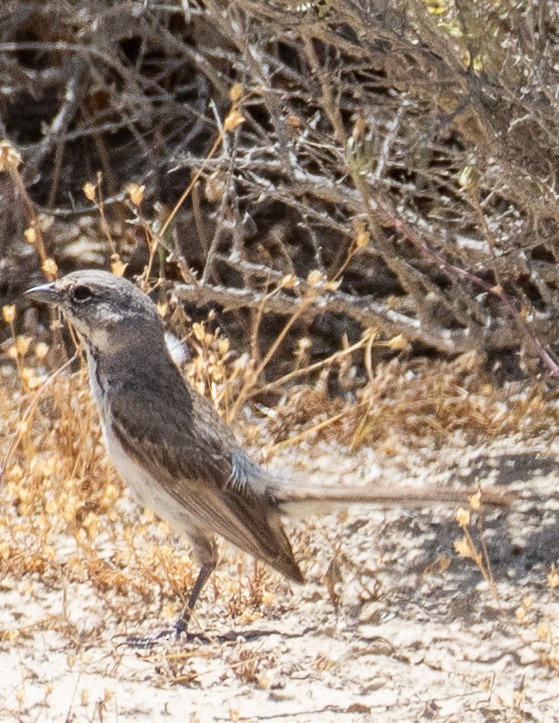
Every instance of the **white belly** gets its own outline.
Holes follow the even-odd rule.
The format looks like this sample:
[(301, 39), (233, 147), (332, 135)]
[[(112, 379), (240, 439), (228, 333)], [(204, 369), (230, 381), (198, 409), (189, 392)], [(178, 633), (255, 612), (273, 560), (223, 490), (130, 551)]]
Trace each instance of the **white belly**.
[(127, 454), (118, 440), (112, 433), (109, 426), (105, 422), (107, 411), (104, 407), (103, 392), (97, 384), (93, 358), (88, 354), (88, 359), (90, 370), (89, 378), (93, 395), (97, 402), (99, 410), (104, 443), (109, 456), (119, 475), (129, 487), (137, 501), (143, 506), (151, 510), (180, 533), (187, 534), (195, 529), (195, 521), (186, 509), (159, 484), (148, 471), (139, 465)]
[(130, 489), (136, 500), (143, 506), (149, 509), (174, 528), (178, 533), (187, 534), (195, 529), (194, 522), (186, 509), (175, 500), (151, 475), (147, 470), (135, 462), (124, 450), (117, 438), (110, 432), (102, 421), (103, 436), (108, 454), (119, 475)]

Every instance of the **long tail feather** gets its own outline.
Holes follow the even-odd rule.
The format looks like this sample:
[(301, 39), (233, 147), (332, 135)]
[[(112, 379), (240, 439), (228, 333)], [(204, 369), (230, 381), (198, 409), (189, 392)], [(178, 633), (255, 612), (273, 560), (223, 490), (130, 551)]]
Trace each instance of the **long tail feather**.
[(297, 486), (283, 485), (273, 492), (283, 514), (298, 516), (322, 513), (350, 506), (404, 507), (415, 506), (430, 506), (438, 504), (468, 505), (471, 497), (480, 493), (480, 504), (503, 507), (510, 505), (511, 499), (499, 490), (494, 488), (460, 490), (436, 487), (401, 487), (385, 488), (381, 487), (351, 488), (336, 486)]

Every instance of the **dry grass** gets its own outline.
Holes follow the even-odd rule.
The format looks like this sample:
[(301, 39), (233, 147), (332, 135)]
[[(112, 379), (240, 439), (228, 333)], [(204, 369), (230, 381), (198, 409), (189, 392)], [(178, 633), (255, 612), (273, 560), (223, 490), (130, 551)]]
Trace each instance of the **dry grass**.
[[(48, 374), (37, 357), (35, 345), (29, 340), (24, 354), (21, 340), (7, 354), (16, 357), (13, 364), (4, 364), (3, 371), (8, 382), (0, 391), (2, 434), (3, 483), (0, 489), (0, 568), (3, 574), (18, 577), (36, 575), (56, 586), (87, 581), (110, 608), (113, 615), (132, 624), (145, 616), (139, 603), (157, 602), (160, 610), (170, 603), (175, 608), (191, 586), (196, 572), (187, 552), (177, 551), (168, 527), (146, 510), (138, 520), (137, 510), (129, 505), (127, 492), (105, 458), (96, 409), (90, 397), (86, 370), (81, 363), (78, 371), (67, 370), (55, 377)], [(229, 363), (228, 345), (221, 335), (206, 333), (200, 325), (193, 328), (193, 340), (199, 354), (186, 373), (199, 390), (212, 393), (219, 408), (229, 390), (236, 387), (239, 367)], [(253, 611), (260, 609), (273, 599), (265, 592), (270, 574), (262, 568), (249, 566), (243, 573), (243, 564), (238, 560), (240, 576), (233, 580), (218, 575), (209, 589), (226, 616), (246, 622)], [(226, 368), (231, 370), (225, 385), (223, 377)], [(140, 610), (134, 614), (134, 603)]]
[[(537, 380), (498, 386), (479, 350), (500, 350), (503, 355), (520, 345), (551, 373), (558, 371), (551, 347), (557, 336), (544, 313), (556, 306), (555, 236), (558, 215), (544, 139), (515, 161), (500, 146), (500, 137), (512, 140), (471, 89), (474, 84), (498, 89), (497, 97), (514, 98), (519, 84), (491, 67), (497, 50), (487, 48), (478, 59), (488, 76), (465, 64), (462, 41), (448, 44), (447, 32), (420, 9), (407, 38), (362, 16), (363, 60), (346, 36), (346, 24), (360, 7), (349, 0), (314, 17), (277, 2), (271, 6), (239, 0), (230, 21), (242, 20), (259, 36), (226, 51), (236, 58), (229, 72), (212, 73), (211, 47), (204, 67), (219, 87), (220, 105), (209, 112), (199, 154), (170, 158), (190, 178), (174, 192), (171, 207), (149, 207), (160, 191), (150, 182), (118, 185), (105, 138), (103, 174), (83, 187), (90, 219), (95, 212), (113, 272), (123, 273), (138, 239), (146, 265), (139, 282), (146, 291), (157, 273), (161, 315), (194, 352), (184, 376), (239, 428), (244, 442), (262, 460), (329, 441), (357, 454), (370, 445), (382, 460), (444, 447), (450, 436), (476, 445), (510, 437), (553, 439), (559, 420), (557, 393)], [(99, 621), (86, 631), (88, 646), (103, 638), (108, 618), (120, 633), (145, 628), (145, 618), (173, 618), (196, 574), (188, 553), (148, 511), (139, 511), (107, 461), (81, 357), (63, 363), (61, 326), (55, 321), (42, 342), (10, 305), (3, 310), (10, 336), (0, 359), (0, 573), (21, 582), (23, 594), (37, 582), (63, 592), (63, 604), (34, 625), (22, 620), (0, 631), (5, 642), (54, 629), (78, 651), (86, 636), (71, 606), (75, 586), (89, 589)], [(491, 611), (516, 640), (535, 651), (538, 666), (559, 673), (555, 609), (559, 579), (552, 564), (537, 601), (519, 585), (505, 600), (495, 575), (482, 518), (459, 509), (453, 534), (455, 553), (472, 561), (492, 594)], [(229, 552), (230, 565), (217, 571), (201, 600), (200, 618), (210, 606), (220, 620), (239, 627), (291, 611), (291, 590), (279, 575)], [(337, 615), (344, 604), (344, 570), (349, 570), (359, 606), (384, 596), (381, 562), (352, 562), (340, 537), (326, 544), (320, 523), (308, 522), (292, 530), (296, 553), (309, 562), (327, 547), (331, 560), (324, 576), (311, 564), (311, 584), (321, 582), (313, 604), (326, 597)], [(34, 263), (49, 278), (56, 277), (62, 249), (83, 232), (78, 222), (52, 232), (53, 217), (39, 212), (28, 192), (16, 147), (2, 143), (2, 164), (22, 211), (17, 226), (37, 251)], [(265, 669), (286, 666), (278, 651), (246, 649), (240, 642), (229, 648), (223, 659), (239, 685), (267, 688)], [(157, 676), (161, 684), (199, 685), (200, 673), (189, 650), (158, 658)], [(526, 150), (524, 116), (553, 129), (557, 119), (521, 97), (512, 104), (509, 131), (520, 129), (516, 144)], [(174, 289), (179, 299), (203, 301), (223, 310), (194, 325), (169, 291), (169, 277), (184, 281)], [(229, 18), (215, 3), (193, 4), (195, 23), (209, 23), (227, 38)], [(351, 91), (369, 72), (369, 56), (377, 41), (389, 42), (365, 102)], [(58, 200), (66, 127), (56, 137), (51, 133), (58, 158), (45, 209)], [(423, 578), (444, 579), (452, 560), (444, 555), (424, 567)], [(276, 51), (299, 59), (295, 65), (268, 77), (269, 60)], [(459, 51), (457, 97), (438, 97)], [(277, 165), (269, 150), (285, 146), (279, 135), (285, 116), (290, 166)], [(327, 650), (312, 659), (313, 675), (337, 667)], [(247, 352), (240, 356), (217, 325), (225, 319)], [(403, 94), (401, 72), (385, 59), (407, 56), (408, 90)], [(101, 721), (112, 697), (109, 690), (89, 719)], [(508, 706), (515, 720), (522, 719), (523, 691)], [(432, 358), (414, 357), (406, 338), (430, 351)], [(542, 46), (538, 57), (541, 68), (552, 67)], [(468, 132), (467, 117), (481, 132), (482, 141)], [(282, 32), (270, 43), (271, 19)], [(431, 54), (426, 37), (438, 37)], [(280, 221), (269, 220), (277, 203)], [(150, 179), (147, 164), (137, 178)], [(535, 184), (523, 184), (528, 170)]]
[(313, 386), (303, 385), (291, 390), (274, 411), (274, 419), (267, 427), (278, 441), (276, 446), (281, 448), (313, 435), (333, 437), (354, 450), (366, 444), (387, 453), (419, 446), (439, 446), (454, 433), (461, 433), (466, 440), (493, 439), (513, 434), (521, 434), (527, 437), (543, 434), (553, 435), (559, 418), (556, 392), (537, 382), (528, 382), (498, 387), (477, 355), (468, 353), (452, 361), (419, 359), (403, 360), (399, 358), (377, 367), (368, 382), (348, 400), (329, 396), (325, 380)]
[[(192, 582), (193, 570), (187, 554), (176, 551), (165, 523), (157, 523), (147, 511), (139, 519), (126, 503), (127, 492), (105, 458), (97, 415), (90, 397), (84, 365), (51, 378), (42, 366), (46, 348), (20, 337), (14, 340), (2, 367), (6, 382), (0, 390), (1, 454), (4, 461), (0, 526), (0, 564), (3, 573), (18, 576), (38, 574), (56, 584), (88, 580), (100, 596), (108, 591), (122, 602), (118, 617), (129, 617), (129, 598), (160, 600), (163, 605), (182, 597)], [(471, 438), (494, 437), (521, 432), (527, 435), (555, 430), (559, 414), (553, 395), (537, 385), (527, 385), (514, 395), (491, 385), (480, 369), (479, 361), (470, 353), (454, 361), (395, 360), (379, 367), (353, 399), (332, 398), (327, 391), (326, 376), (333, 366), (326, 364), (317, 384), (295, 386), (271, 411), (259, 406), (264, 415), (260, 422), (238, 420), (246, 441), (268, 458), (281, 448), (298, 444), (302, 440), (336, 439), (352, 448), (372, 444), (382, 453), (441, 443), (447, 436), (458, 431)], [(237, 360), (219, 331), (210, 333), (199, 323), (192, 328), (191, 340), (197, 354), (186, 370), (186, 377), (201, 391), (209, 394), (224, 415), (248, 385), (254, 387), (253, 366)], [(248, 573), (248, 584), (230, 589), (222, 603), (228, 615), (234, 618), (261, 607), (270, 576), (259, 567)], [(223, 578), (214, 584), (214, 595), (222, 594)]]
[[(3, 483), (0, 488), (0, 571), (3, 577), (22, 581), (22, 590), (36, 582), (64, 591), (64, 605), (33, 626), (22, 622), (0, 631), (1, 639), (12, 642), (45, 630), (57, 631), (76, 650), (102, 643), (108, 619), (119, 634), (145, 629), (147, 621), (174, 617), (197, 573), (186, 549), (177, 544), (166, 525), (129, 503), (128, 494), (105, 458), (97, 415), (89, 394), (86, 371), (79, 356), (54, 376), (43, 368), (50, 349), (29, 339), (15, 338), (0, 366), (6, 383), (0, 388), (0, 455), (4, 462)], [(559, 418), (554, 393), (529, 382), (514, 391), (497, 388), (474, 355), (465, 355), (451, 362), (397, 358), (374, 369), (367, 361), (372, 339), (370, 334), (355, 349), (321, 365), (315, 385), (294, 385), (271, 409), (257, 403), (236, 418), (244, 440), (268, 458), (284, 448), (327, 440), (354, 449), (371, 445), (386, 456), (427, 447), (438, 448), (448, 436), (459, 434), (472, 441), (513, 435), (553, 434)], [(494, 596), (491, 606), (500, 626), (505, 626), (523, 647), (534, 651), (540, 668), (559, 673), (556, 622), (553, 615), (559, 581), (552, 567), (541, 600), (519, 590), (512, 608), (510, 597), (503, 599), (499, 582), (494, 580), (482, 522), (472, 523), (473, 511), (460, 510), (455, 531), (455, 552), (478, 567)], [(218, 570), (207, 589), (198, 613), (202, 629), (208, 610), (233, 628), (253, 625), (268, 618), (282, 618), (290, 609), (290, 588), (279, 575), (228, 551), (229, 565)], [(255, 365), (239, 359), (219, 330), (209, 332), (204, 324), (190, 326), (189, 342), (195, 354), (184, 370), (189, 381), (211, 398), (226, 417), (241, 396), (249, 397), (267, 385), (266, 379), (254, 380)], [(311, 571), (311, 583), (320, 583), (318, 601), (327, 594), (331, 607), (340, 615), (348, 579), (357, 585), (356, 599), (361, 602), (382, 600), (386, 593), (380, 571), (384, 562), (354, 563), (340, 537), (328, 543), (331, 559), (326, 575)], [(279, 651), (247, 647), (239, 643), (219, 649), (220, 665), (239, 685), (265, 691), (278, 671), (290, 671), (290, 665)], [(154, 665), (156, 685), (200, 686), (200, 660), (215, 670), (215, 652), (186, 649), (145, 658)], [(303, 560), (324, 557), (324, 534), (319, 523), (292, 528), (295, 548)], [(328, 374), (352, 377), (352, 364), (369, 368), (370, 378), (360, 389), (344, 398), (328, 394)], [(88, 587), (99, 620), (84, 632), (72, 606), (75, 585)], [(424, 573), (424, 579), (444, 579), (452, 565), (450, 558), (440, 557)], [(189, 329), (180, 310), (163, 304), (160, 310), (179, 334)], [(337, 662), (325, 653), (317, 653), (312, 670), (318, 677), (336, 669)], [(109, 715), (112, 692), (107, 688), (107, 699), (99, 700), (91, 721)], [(512, 707), (522, 712), (525, 701), (520, 691)], [(86, 691), (80, 705), (86, 709), (93, 704)], [(22, 711), (14, 713), (14, 720), (27, 720)], [(324, 571), (328, 558), (317, 569)]]
[[(65, 605), (41, 623), (41, 628), (56, 630), (78, 647), (84, 634), (71, 611), (72, 586), (86, 584), (119, 630), (141, 630), (146, 618), (174, 617), (197, 573), (186, 550), (176, 545), (167, 526), (130, 504), (127, 492), (107, 461), (79, 347), (73, 359), (61, 361), (61, 326), (54, 319), (48, 343), (19, 333), (15, 306), (2, 310), (12, 336), (1, 363), (5, 383), (0, 391), (2, 483), (0, 490), (0, 571), (13, 579), (35, 580), (64, 591)], [(299, 308), (285, 319), (274, 342), (263, 351), (258, 340), (267, 302), (292, 283), (285, 275), (264, 296), (260, 309), (251, 318), (251, 353), (240, 356), (217, 326), (212, 312), (205, 323), (191, 323), (181, 304), (164, 296), (162, 278), (159, 309), (168, 326), (192, 349), (192, 358), (184, 367), (185, 378), (204, 395), (209, 396), (224, 418), (235, 421), (246, 443), (263, 462), (286, 449), (329, 439), (353, 451), (372, 445), (381, 456), (405, 455), (410, 450), (441, 447), (452, 434), (476, 442), (512, 435), (553, 435), (559, 416), (555, 393), (536, 381), (498, 388), (482, 356), (470, 351), (452, 360), (412, 357), (402, 336), (386, 338), (370, 327), (351, 345), (344, 339), (340, 349), (316, 362), (309, 353), (314, 340), (301, 336), (285, 375), (268, 374), (274, 356), (306, 308), (337, 288), (336, 283), (317, 273), (308, 277)], [(206, 604), (234, 626), (250, 625), (263, 618), (279, 616), (289, 608), (289, 587), (277, 574), (232, 554), (232, 567), (220, 569), (209, 584), (200, 615)], [(472, 532), (470, 511), (460, 510), (457, 519), (455, 552), (472, 560), (491, 589), (498, 614), (506, 624), (512, 622), (495, 585), (481, 522)], [(556, 670), (558, 661), (554, 623), (532, 615), (532, 599), (519, 593), (513, 624), (524, 644), (537, 646), (540, 665)], [(344, 553), (339, 539), (330, 544), (330, 566), (318, 576), (336, 612), (343, 594), (343, 567), (362, 585), (359, 600), (382, 598), (382, 583), (363, 582), (363, 570)], [(226, 660), (238, 682), (266, 687), (262, 666), (276, 664), (269, 651), (261, 654), (239, 648), (232, 649)], [(194, 685), (198, 677), (189, 654), (166, 656), (158, 674), (166, 682)], [(315, 538), (323, 536), (320, 525), (307, 524), (292, 528), (294, 548), (303, 559), (312, 558), (318, 548)], [(112, 270), (122, 274), (125, 269), (106, 221), (99, 186), (83, 189), (95, 201), (113, 251)], [(141, 282), (146, 290), (162, 238), (144, 226), (150, 257)], [(34, 632), (25, 624), (0, 631), (2, 639), (11, 640)], [(103, 623), (88, 631), (88, 644), (103, 637)], [(557, 579), (553, 568), (548, 579), (549, 599), (554, 599)], [(43, 258), (43, 271), (54, 276), (57, 270), (52, 259)], [(315, 663), (321, 671), (334, 664), (320, 655)], [(443, 575), (450, 562), (441, 558), (433, 566)], [(56, 360), (57, 372), (47, 371)]]

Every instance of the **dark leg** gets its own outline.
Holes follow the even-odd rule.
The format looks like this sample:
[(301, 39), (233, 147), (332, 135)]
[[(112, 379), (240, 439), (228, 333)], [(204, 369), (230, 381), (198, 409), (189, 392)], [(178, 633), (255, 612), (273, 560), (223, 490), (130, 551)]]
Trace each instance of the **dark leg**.
[(175, 632), (177, 639), (183, 632), (187, 632), (188, 625), (195, 605), (201, 592), (217, 564), (217, 550), (215, 540), (213, 536), (209, 536), (200, 531), (196, 531), (189, 534), (194, 554), (201, 566), (198, 576), (190, 593), (188, 600), (175, 624)]
[(188, 600), (175, 624), (175, 633), (177, 638), (187, 630), (191, 615), (199, 596), (203, 588), (216, 567), (216, 563), (212, 561), (204, 563), (201, 568), (195, 583), (192, 589)]
[(190, 593), (188, 600), (179, 617), (171, 628), (164, 629), (155, 634), (141, 637), (127, 637), (128, 644), (139, 647), (150, 647), (155, 643), (163, 639), (174, 637), (178, 639), (182, 633), (187, 633), (188, 625), (194, 608), (199, 596), (217, 564), (217, 551), (214, 538), (206, 536), (202, 533), (190, 534), (194, 554), (201, 565), (198, 576)]

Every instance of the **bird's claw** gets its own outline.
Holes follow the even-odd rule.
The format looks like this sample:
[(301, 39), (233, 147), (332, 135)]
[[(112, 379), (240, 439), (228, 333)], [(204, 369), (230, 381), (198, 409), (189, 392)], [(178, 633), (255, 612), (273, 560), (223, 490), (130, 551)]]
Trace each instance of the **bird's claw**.
[(141, 636), (127, 636), (126, 642), (129, 646), (139, 648), (150, 648), (159, 643), (164, 642), (179, 641), (182, 635), (187, 632), (187, 624), (182, 618), (178, 618), (170, 627), (164, 628), (158, 632)]

